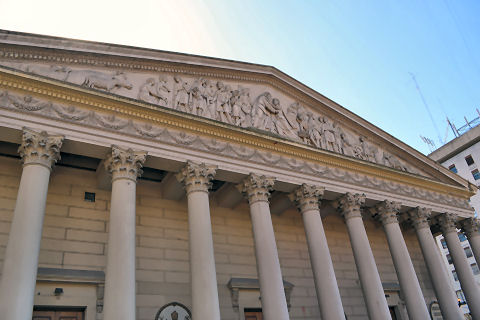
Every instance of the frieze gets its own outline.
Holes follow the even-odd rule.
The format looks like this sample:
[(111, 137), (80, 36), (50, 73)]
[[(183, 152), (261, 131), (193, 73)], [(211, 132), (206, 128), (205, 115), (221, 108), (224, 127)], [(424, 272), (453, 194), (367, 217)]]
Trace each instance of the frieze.
[(221, 156), (231, 157), (251, 162), (299, 172), (323, 178), (349, 183), (353, 185), (371, 188), (419, 199), (427, 199), (431, 201), (447, 205), (466, 209), (470, 209), (468, 202), (464, 199), (416, 187), (406, 185), (377, 177), (356, 173), (336, 167), (323, 165), (313, 162), (282, 155), (273, 154), (257, 149), (234, 143), (221, 141), (212, 138), (199, 136), (152, 124), (146, 121), (127, 119), (95, 111), (85, 110), (75, 106), (65, 106), (45, 101), (29, 96), (18, 95), (5, 91), (0, 91), (0, 108), (10, 109), (18, 112), (35, 114), (47, 118), (60, 120), (95, 128), (112, 131), (162, 142), (168, 144), (186, 146), (195, 150), (210, 152), (214, 151)]
[(109, 92), (155, 105), (249, 129), (258, 130), (321, 149), (386, 166), (397, 170), (415, 173), (420, 173), (416, 169), (375, 144), (367, 138), (347, 129), (334, 119), (326, 115), (317, 112), (297, 101), (292, 100), (280, 93), (276, 93), (264, 85), (255, 85), (201, 77), (196, 78), (186, 75), (161, 73), (149, 74), (119, 71), (81, 69), (60, 65), (29, 64), (5, 61), (1, 63), (20, 70), (89, 88)]

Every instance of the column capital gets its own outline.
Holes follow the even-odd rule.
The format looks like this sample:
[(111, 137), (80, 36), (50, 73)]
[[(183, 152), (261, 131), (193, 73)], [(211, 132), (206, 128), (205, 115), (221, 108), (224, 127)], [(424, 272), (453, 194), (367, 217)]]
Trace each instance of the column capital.
[(319, 186), (303, 184), (301, 186), (291, 193), (289, 195), (290, 200), (294, 202), (301, 213), (311, 210), (319, 210), (319, 202), (322, 197), (324, 192), (324, 188)]
[(444, 234), (452, 232), (456, 233), (457, 225), (458, 215), (453, 213), (446, 212), (437, 216), (437, 220)]
[(429, 221), (431, 214), (431, 209), (423, 207), (417, 207), (412, 209), (407, 213), (412, 224), (416, 230), (422, 229), (425, 228), (430, 228), (430, 224)]
[(211, 186), (211, 182), (213, 178), (216, 173), (217, 166), (209, 165), (202, 163), (198, 164), (188, 160), (186, 164), (179, 172), (176, 177), (184, 186), (186, 190), (187, 194), (191, 192), (199, 191), (208, 193), (208, 191)]
[(346, 193), (345, 195), (339, 198), (336, 202), (337, 209), (344, 217), (347, 220), (354, 217), (362, 217), (360, 209), (365, 202), (365, 198), (366, 198), (365, 194), (358, 194)]
[(402, 204), (392, 201), (386, 200), (379, 203), (372, 209), (374, 218), (375, 218), (382, 222), (383, 226), (391, 223), (398, 223), (398, 214)]
[(239, 191), (245, 194), (250, 204), (260, 201), (268, 202), (270, 196), (270, 192), (273, 188), (275, 178), (257, 174), (251, 173), (248, 177), (243, 180), (237, 187)]
[(468, 239), (472, 239), (471, 238), (476, 236), (480, 236), (480, 221), (476, 218), (472, 217), (462, 220), (460, 223), (462, 231), (467, 235)]
[(142, 169), (141, 169), (146, 159), (147, 152), (139, 151), (135, 151), (130, 148), (126, 149), (120, 147), (112, 144), (111, 152), (107, 156), (105, 163), (105, 167), (108, 172), (112, 174), (112, 181), (119, 179), (128, 179), (136, 182), (137, 178), (143, 173)]
[(49, 135), (46, 131), (38, 132), (27, 128), (23, 128), (22, 137), (22, 142), (18, 150), (21, 157), (23, 165), (36, 164), (42, 165), (50, 169), (60, 158), (60, 149), (62, 145), (64, 137), (61, 135)]

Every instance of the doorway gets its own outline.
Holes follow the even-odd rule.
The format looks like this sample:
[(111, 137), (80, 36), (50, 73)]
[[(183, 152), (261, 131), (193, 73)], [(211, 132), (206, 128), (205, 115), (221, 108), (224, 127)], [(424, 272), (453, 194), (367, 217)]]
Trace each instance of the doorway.
[(262, 310), (260, 309), (246, 309), (248, 308), (244, 309), (245, 320), (263, 320)]
[(32, 320), (84, 320), (84, 308), (69, 308), (47, 307), (35, 307), (33, 313)]

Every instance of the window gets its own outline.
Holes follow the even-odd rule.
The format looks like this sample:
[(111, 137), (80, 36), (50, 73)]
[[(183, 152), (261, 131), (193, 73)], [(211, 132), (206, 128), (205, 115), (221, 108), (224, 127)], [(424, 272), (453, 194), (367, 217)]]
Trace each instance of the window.
[(452, 164), (452, 165), (448, 167), (449, 170), (454, 173), (458, 173), (458, 171), (455, 165), (456, 164)]
[(478, 169), (476, 169), (472, 171), (471, 172), (475, 180), (479, 180), (480, 178), (480, 173)]
[(456, 271), (454, 270), (452, 270), (452, 274), (455, 281), (458, 281), (458, 277)]
[(472, 263), (474, 264), (471, 264), (472, 272), (473, 270), (474, 275), (476, 275), (480, 273), (480, 270), (477, 264), (476, 263)]
[(474, 161), (471, 155), (467, 155), (469, 156), (465, 157), (465, 160), (467, 164), (467, 165), (471, 166), (470, 165), (474, 164)]
[(446, 240), (444, 239), (442, 239), (441, 242), (443, 249), (447, 249), (447, 247)]
[(464, 236), (466, 235), (462, 233), (458, 233), (459, 240), (462, 242), (467, 240), (466, 236)]
[(470, 247), (465, 247), (467, 248), (464, 248), (465, 253), (468, 259), (469, 258), (473, 256), (473, 255), (472, 251)]
[(453, 264), (453, 261), (449, 253), (448, 255), (447, 253), (446, 257), (449, 264)]

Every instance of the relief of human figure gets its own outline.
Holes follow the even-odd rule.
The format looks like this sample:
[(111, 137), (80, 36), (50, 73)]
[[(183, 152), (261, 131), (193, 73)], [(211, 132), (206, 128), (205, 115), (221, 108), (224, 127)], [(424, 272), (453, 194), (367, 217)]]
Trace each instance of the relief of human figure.
[(323, 117), (323, 136), (325, 143), (325, 149), (335, 152), (340, 153), (339, 145), (336, 140), (337, 136), (336, 131), (336, 127), (332, 121), (326, 117)]
[(278, 113), (278, 110), (274, 107), (272, 97), (269, 92), (265, 92), (258, 97), (254, 105), (254, 121), (253, 126), (257, 128), (262, 130), (271, 131), (274, 127), (273, 118), (272, 120), (272, 115)]
[(217, 81), (217, 89), (216, 108), (217, 114), (216, 118), (220, 121), (232, 124), (233, 122), (231, 116), (231, 109), (230, 102), (231, 90), (230, 86), (224, 85), (222, 81)]
[(377, 149), (367, 141), (365, 137), (361, 137), (359, 138), (362, 151), (362, 152), (360, 156), (361, 159), (372, 162), (376, 163), (376, 158), (375, 156), (377, 152)]
[(141, 86), (139, 90), (138, 99), (146, 102), (159, 105), (164, 107), (168, 107), (168, 93), (170, 93), (170, 89), (168, 89), (167, 85), (167, 81), (164, 77), (160, 77), (157, 83), (154, 78), (148, 78), (145, 83)]
[(298, 112), (297, 117), (297, 121), (299, 125), (298, 135), (299, 137), (302, 141), (303, 142), (307, 144), (310, 142), (310, 130), (309, 126), (310, 122), (310, 118), (313, 117), (313, 114), (308, 112), (307, 111), (303, 109), (299, 109)]
[(324, 144), (324, 135), (323, 128), (322, 117), (317, 117), (312, 115), (308, 117), (307, 127), (308, 129), (308, 135), (312, 144), (318, 148), (324, 149), (326, 148)]
[(232, 120), (232, 124), (239, 126), (240, 126), (243, 121), (244, 117), (243, 110), (242, 112), (240, 101), (240, 90), (233, 90), (230, 99), (230, 104), (232, 111), (231, 116)]
[(238, 102), (240, 106), (243, 117), (240, 121), (241, 121), (240, 125), (243, 127), (250, 127), (253, 125), (252, 116), (252, 111), (253, 107), (251, 101), (249, 88), (240, 88), (240, 96)]
[(217, 112), (216, 111), (217, 90), (217, 86), (216, 86), (215, 82), (207, 80), (205, 86), (205, 93), (207, 108), (209, 112), (208, 111), (208, 116), (212, 119), (216, 119)]
[(207, 111), (207, 107), (206, 102), (202, 95), (200, 90), (199, 87), (195, 86), (191, 91), (191, 95), (190, 100), (192, 113), (199, 116), (206, 116)]
[(297, 140), (298, 136), (297, 131), (295, 127), (296, 122), (292, 125), (289, 121), (287, 117), (287, 112), (281, 107), (279, 99), (274, 98), (272, 101), (272, 104), (276, 110), (279, 110), (274, 117), (273, 116), (276, 131), (279, 135), (287, 137), (293, 139)]
[(174, 89), (173, 108), (179, 111), (191, 113), (191, 110), (189, 104), (189, 97), (190, 89), (189, 85), (187, 81), (182, 80), (182, 78), (176, 75), (174, 77)]

